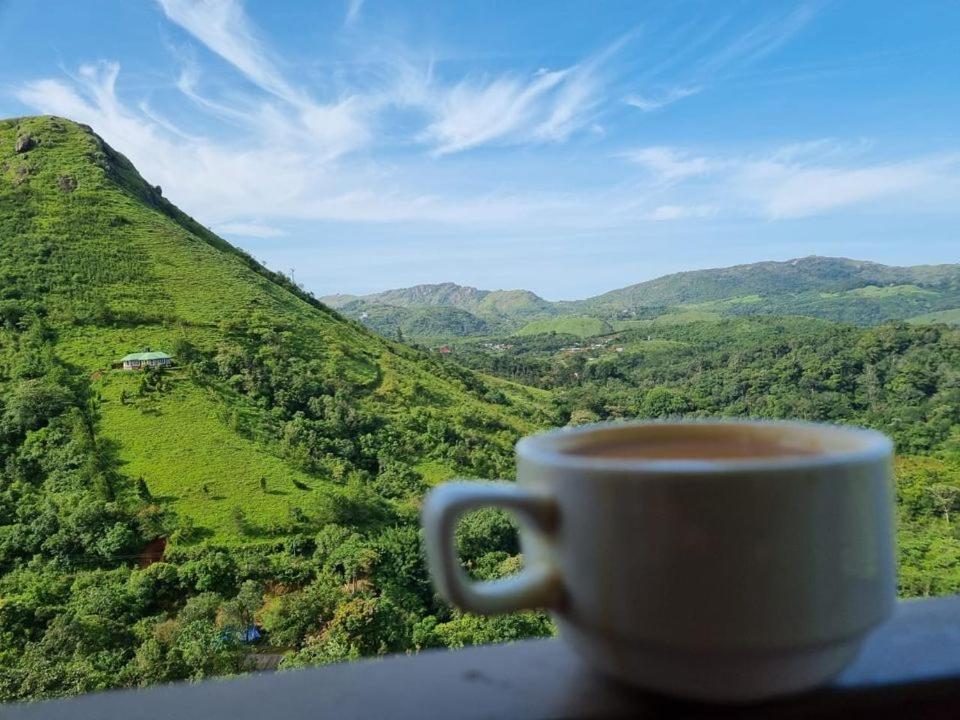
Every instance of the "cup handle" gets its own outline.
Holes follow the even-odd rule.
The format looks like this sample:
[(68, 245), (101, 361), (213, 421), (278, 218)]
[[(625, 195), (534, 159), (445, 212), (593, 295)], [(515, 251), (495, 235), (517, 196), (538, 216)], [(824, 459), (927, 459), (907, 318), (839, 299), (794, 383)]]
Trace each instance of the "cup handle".
[(562, 583), (557, 569), (545, 558), (535, 560), (517, 574), (495, 581), (473, 582), (460, 566), (455, 543), (455, 532), (459, 519), (467, 512), (484, 507), (498, 507), (513, 512), (523, 521), (541, 533), (554, 533), (557, 522), (557, 506), (553, 499), (507, 482), (484, 483), (455, 481), (438, 486), (427, 495), (421, 512), (429, 567), (441, 596), (453, 604), (465, 610), (486, 615), (512, 612), (525, 609), (556, 608), (562, 596)]

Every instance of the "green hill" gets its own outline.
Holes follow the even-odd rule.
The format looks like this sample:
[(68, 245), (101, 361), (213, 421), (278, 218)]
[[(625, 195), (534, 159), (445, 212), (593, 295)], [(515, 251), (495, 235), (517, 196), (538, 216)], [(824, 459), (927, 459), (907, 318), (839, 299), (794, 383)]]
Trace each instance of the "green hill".
[(398, 327), (406, 337), (423, 340), (478, 335), (506, 334), (519, 328), (531, 319), (552, 317), (558, 313), (553, 304), (526, 290), (508, 290), (486, 291), (447, 282), (386, 291), (366, 296), (344, 295), (332, 295), (320, 299), (326, 303), (388, 337), (394, 337)]
[[(147, 346), (169, 350), (187, 342), (210, 365), (198, 381), (185, 374), (170, 383), (219, 417), (241, 412), (252, 429), (246, 433), (285, 458), (288, 470), (300, 467), (327, 482), (342, 462), (338, 451), (301, 458), (295, 448), (281, 447), (284, 430), (272, 426), (303, 411), (310, 422), (324, 413), (308, 408), (311, 397), (351, 396), (351, 406), (388, 419), (383, 430), (412, 434), (409, 418), (415, 387), (424, 387), (420, 412), (446, 422), (480, 418), (497, 428), (517, 434), (532, 427), (515, 418), (536, 416), (526, 392), (475, 377), (466, 382), (430, 358), (390, 344), (330, 311), (183, 215), (142, 179), (124, 158), (82, 128), (52, 118), (5, 122), (0, 147), (5, 148), (4, 237), (0, 260), (7, 306), (35, 315), (39, 307), (57, 336), (50, 348), (82, 372), (98, 374), (91, 388), (102, 395), (101, 414), (109, 427), (129, 428), (130, 437), (140, 434), (135, 422), (113, 423), (113, 413), (129, 414), (129, 409), (118, 409), (117, 394), (128, 385), (110, 366), (126, 353)], [(491, 383), (516, 399), (499, 405), (484, 402), (469, 385)], [(180, 468), (160, 463), (143, 469), (147, 482), (167, 485)], [(298, 397), (287, 397), (272, 373), (295, 377), (303, 386)], [(12, 153), (15, 135), (27, 133), (39, 143), (35, 149), (19, 155)], [(401, 458), (407, 462), (431, 455), (436, 448), (422, 447)], [(162, 438), (167, 424), (161, 411), (153, 433)], [(356, 447), (356, 467), (372, 463)], [(208, 500), (196, 497), (190, 504), (200, 509)], [(122, 450), (129, 437), (112, 436)], [(503, 452), (510, 454), (509, 441), (501, 443)], [(181, 423), (171, 415), (171, 431)], [(63, 190), (65, 177), (74, 188)]]
[(529, 318), (556, 314), (553, 304), (526, 290), (513, 290), (507, 291), (501, 290), (488, 293), (479, 303), (476, 308), (476, 313), (482, 317), (497, 318), (504, 322), (514, 322)]
[[(677, 273), (609, 292), (602, 295), (571, 304), (596, 311), (611, 312), (646, 307), (664, 307), (724, 300), (745, 296), (756, 295), (764, 298), (784, 296), (803, 296), (807, 293), (840, 294), (871, 287), (881, 290), (889, 286), (912, 285), (929, 290), (932, 295), (946, 294), (955, 303), (960, 297), (960, 265), (897, 267), (850, 259), (811, 256), (782, 262), (761, 262), (724, 268)], [(865, 301), (879, 295), (869, 292), (851, 296)]]
[(908, 322), (916, 324), (930, 324), (943, 323), (956, 325), (960, 325), (960, 308), (927, 313), (908, 318)]
[[(444, 624), (454, 621), (426, 585), (419, 553), (416, 506), (426, 484), (454, 475), (510, 476), (515, 438), (551, 420), (543, 393), (479, 374), (382, 338), (329, 309), (179, 211), (123, 157), (87, 128), (57, 117), (0, 120), (0, 677), (0, 701), (238, 671), (245, 667), (246, 651), (230, 632), (255, 614), (275, 644), (300, 651), (291, 664), (413, 648), (414, 626), (428, 617), (440, 618), (419, 634), (419, 644), (444, 644)], [(174, 355), (173, 370), (131, 373), (117, 368), (120, 357), (147, 347)], [(167, 541), (166, 560), (141, 571), (134, 568), (145, 544), (159, 537)], [(481, 545), (501, 562), (518, 550), (510, 538)], [(498, 633), (495, 625), (479, 625), (477, 632)], [(375, 617), (391, 628), (377, 631)]]
[(490, 329), (487, 323), (475, 315), (459, 308), (440, 306), (402, 307), (386, 305), (369, 305), (356, 300), (340, 308), (340, 312), (352, 316), (382, 336), (393, 339), (401, 338), (428, 341), (434, 338), (461, 337), (489, 334)]

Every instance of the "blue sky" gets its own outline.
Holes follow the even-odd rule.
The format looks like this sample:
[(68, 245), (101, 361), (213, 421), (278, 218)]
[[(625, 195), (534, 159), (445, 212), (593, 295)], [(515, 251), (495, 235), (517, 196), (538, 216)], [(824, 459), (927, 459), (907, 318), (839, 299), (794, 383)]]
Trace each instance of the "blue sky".
[(821, 2), (494, 2), (274, 1), (101, 0), (55, 3), (0, 0), (0, 115), (52, 113), (89, 123), (183, 209), (276, 269), (295, 269), (296, 279), (318, 294), (371, 291), (448, 280), (485, 288), (529, 288), (551, 299), (578, 298), (675, 271), (813, 254), (839, 255), (902, 264), (960, 261), (960, 3), (950, 0), (910, 3), (876, 0)]

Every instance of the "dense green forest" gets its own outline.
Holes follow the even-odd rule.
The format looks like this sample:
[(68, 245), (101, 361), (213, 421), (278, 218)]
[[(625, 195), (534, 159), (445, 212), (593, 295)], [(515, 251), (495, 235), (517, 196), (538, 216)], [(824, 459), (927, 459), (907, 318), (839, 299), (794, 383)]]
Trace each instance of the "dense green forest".
[[(580, 315), (536, 319), (545, 308), (528, 294), (443, 291), (468, 304), (489, 333), (515, 311), (536, 324), (514, 337), (457, 341), (450, 357), (399, 342), (410, 327), (396, 323), (382, 337), (336, 312), (183, 215), (90, 129), (55, 117), (0, 121), (0, 700), (9, 701), (242, 672), (273, 656), (288, 668), (379, 654), (550, 634), (553, 626), (541, 612), (482, 619), (455, 611), (437, 598), (425, 573), (417, 515), (423, 492), (449, 477), (512, 477), (512, 443), (540, 428), (616, 418), (713, 415), (804, 418), (865, 424), (883, 429), (897, 440), (902, 595), (960, 592), (960, 549), (955, 516), (960, 500), (960, 331), (946, 325), (890, 323), (870, 327), (799, 317), (731, 317), (698, 307), (602, 319)], [(522, 562), (513, 525), (504, 515), (488, 510), (467, 516), (457, 533), (461, 557), (474, 577), (493, 578), (514, 572)], [(148, 347), (174, 355), (174, 368), (132, 374), (116, 367), (122, 355)], [(471, 320), (434, 304), (467, 328)], [(422, 326), (432, 334), (438, 327), (426, 312)]]
[(870, 426), (888, 433), (896, 442), (900, 556), (900, 591), (905, 597), (960, 592), (960, 535), (951, 523), (951, 515), (960, 505), (960, 327), (887, 323), (867, 328), (808, 318), (784, 316), (679, 322), (634, 321), (627, 330), (587, 339), (555, 333), (519, 338), (500, 343), (462, 343), (454, 345), (453, 359), (477, 369), (551, 390), (562, 421), (573, 424), (640, 417), (729, 417), (793, 418)]

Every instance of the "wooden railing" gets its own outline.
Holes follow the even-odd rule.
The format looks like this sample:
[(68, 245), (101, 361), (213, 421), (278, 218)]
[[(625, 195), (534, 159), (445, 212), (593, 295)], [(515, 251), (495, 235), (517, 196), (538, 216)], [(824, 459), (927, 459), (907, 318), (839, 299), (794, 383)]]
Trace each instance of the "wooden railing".
[(371, 718), (521, 718), (679, 718), (702, 717), (787, 718), (955, 718), (960, 719), (960, 596), (901, 602), (893, 619), (869, 638), (859, 659), (830, 686), (809, 694), (749, 707), (716, 707), (681, 702), (625, 688), (592, 673), (558, 640), (542, 640), (450, 651), (435, 651), (293, 672), (261, 673), (230, 680), (98, 694), (28, 705), (0, 707), (2, 720), (177, 720), (191, 718), (207, 720), (297, 720)]

